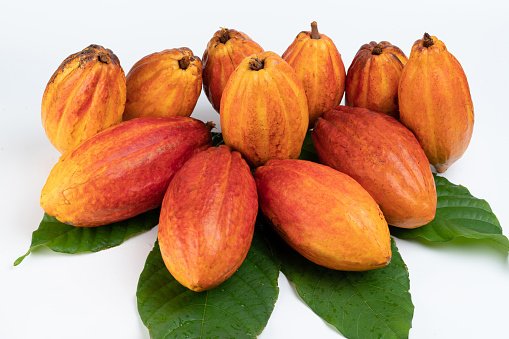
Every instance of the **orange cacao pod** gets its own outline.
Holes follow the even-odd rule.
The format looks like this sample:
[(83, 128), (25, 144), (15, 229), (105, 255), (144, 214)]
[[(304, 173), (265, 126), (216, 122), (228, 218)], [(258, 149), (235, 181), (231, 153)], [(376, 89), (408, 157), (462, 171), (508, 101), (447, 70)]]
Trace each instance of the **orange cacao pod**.
[(348, 175), (354, 179), (366, 189), (380, 206), (389, 225), (406, 228), (413, 228), (424, 225), (434, 219), (437, 200), (434, 179), (427, 158), (414, 135), (393, 117), (362, 108), (340, 106), (327, 112), (318, 120), (312, 133), (312, 137), (320, 162)]
[(210, 146), (211, 142), (210, 130), (203, 122), (187, 117), (154, 117), (137, 119), (115, 125), (93, 136), (83, 143), (61, 156), (58, 162), (53, 168), (41, 193), (41, 205), (46, 213), (67, 224), (87, 227), (103, 225), (127, 219), (156, 207), (160, 205), (170, 181), (174, 174), (193, 154)]
[(203, 291), (217, 286), (227, 279), (240, 267), (248, 252), (252, 240), (258, 208), (256, 185), (248, 165), (239, 152), (233, 151), (227, 146), (223, 145), (218, 147), (212, 147), (193, 156), (172, 179), (164, 198), (161, 211), (158, 233), (158, 238), (162, 256), (166, 266), (174, 278), (183, 285), (194, 291)]
[(289, 245), (302, 255), (314, 263), (336, 270), (361, 271), (387, 266), (391, 257), (391, 244), (388, 226), (377, 204), (365, 189), (352, 178), (327, 166), (307, 161), (294, 159), (271, 160), (256, 169), (255, 175), (260, 207), (263, 213), (272, 223), (274, 228)]
[(225, 144), (240, 152), (251, 166), (256, 167), (271, 159), (297, 158), (300, 154), (302, 146), (308, 127), (308, 106), (305, 92), (294, 70), (283, 59), (273, 52), (264, 52), (245, 59), (230, 76), (221, 101), (220, 117), (222, 132)]
[(313, 126), (317, 118), (326, 111), (340, 104), (345, 90), (345, 68), (341, 56), (332, 40), (324, 34), (318, 33), (317, 22), (311, 24), (312, 31), (301, 31), (292, 43), (287, 49), (282, 56), (293, 68), (296, 72), (305, 90), (308, 101), (309, 115), (309, 128)]
[(443, 172), (463, 155), (467, 148), (473, 131), (474, 117), (473, 105), (467, 79), (462, 67), (455, 57), (448, 51), (444, 43), (435, 37), (426, 33), (423, 38), (416, 41), (413, 46), (408, 63), (404, 67), (400, 80), (399, 91), (400, 121), (414, 133), (431, 163), (439, 173)]
[(184, 116), (189, 117), (192, 113), (200, 95), (202, 83), (202, 64), (200, 58), (194, 55), (188, 47), (169, 49), (148, 55), (135, 63), (127, 75), (127, 99), (123, 119), (128, 120), (140, 117), (152, 117), (159, 116), (163, 117)]
[(203, 55), (203, 89), (209, 101), (218, 113), (220, 110), (220, 104), (223, 91), (230, 76), (236, 68), (246, 57), (263, 52), (263, 48), (255, 42), (246, 34), (233, 29), (222, 28), (216, 32), (208, 43)]
[(126, 81), (124, 72), (116, 55), (110, 50), (98, 45), (91, 45), (81, 51), (73, 54), (66, 58), (52, 76), (45, 89), (42, 100), (41, 110), (42, 124), (50, 141), (57, 150), (63, 153), (104, 129), (121, 122), (126, 99)]
[(348, 70), (346, 81), (346, 89), (345, 102), (347, 106), (362, 107), (378, 112), (385, 113), (395, 117), (399, 116), (398, 103), (398, 88), (400, 76), (404, 66), (408, 60), (402, 50), (386, 41), (377, 43), (373, 41), (368, 44), (362, 45), (353, 60)]

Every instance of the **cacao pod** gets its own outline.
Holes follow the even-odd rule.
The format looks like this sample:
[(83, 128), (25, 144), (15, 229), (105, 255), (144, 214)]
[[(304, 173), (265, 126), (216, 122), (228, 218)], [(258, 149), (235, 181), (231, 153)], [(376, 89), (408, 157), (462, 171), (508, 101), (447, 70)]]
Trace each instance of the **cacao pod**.
[(246, 57), (263, 52), (263, 48), (251, 39), (249, 36), (242, 32), (232, 29), (222, 28), (216, 32), (208, 43), (203, 55), (203, 89), (209, 101), (215, 110), (219, 113), (222, 94), (230, 76), (236, 68)]
[(316, 264), (336, 270), (363, 271), (386, 266), (391, 260), (391, 242), (388, 226), (380, 209), (368, 192), (358, 183), (347, 175), (322, 164), (296, 159), (271, 160), (256, 169), (255, 175), (260, 207), (264, 215), (269, 219), (280, 236), (293, 248), (302, 255)]
[(313, 126), (317, 118), (326, 111), (340, 104), (345, 90), (345, 68), (341, 56), (332, 40), (327, 36), (318, 32), (317, 24), (315, 21), (311, 23), (311, 31), (303, 31), (299, 33), (295, 39), (282, 56), (293, 68), (296, 72), (305, 90), (308, 101), (309, 117), (309, 128)]
[(425, 33), (424, 37), (416, 41), (413, 45), (409, 60), (402, 71), (399, 87), (399, 95), (400, 117), (401, 122), (414, 133), (431, 163), (439, 173), (443, 172), (461, 157), (467, 149), (473, 132), (474, 116), (474, 110), (467, 79), (462, 67), (455, 57), (448, 51), (444, 43), (435, 37)]
[(103, 225), (127, 219), (157, 207), (161, 204), (165, 192), (174, 173), (196, 152), (208, 148), (211, 144), (210, 130), (203, 122), (187, 117), (159, 118), (154, 117), (137, 119), (115, 125), (93, 136), (75, 148), (63, 154), (52, 170), (42, 191), (40, 203), (46, 213), (57, 218), (61, 222), (77, 226), (89, 227)]
[(158, 239), (163, 259), (172, 276), (183, 285), (194, 291), (203, 291), (217, 286), (230, 277), (239, 267), (245, 259), (251, 244), (258, 207), (256, 185), (248, 165), (239, 152), (233, 151), (227, 146), (223, 145), (218, 147), (212, 147), (193, 156), (175, 175), (170, 184), (163, 200), (158, 231)]
[(294, 70), (283, 59), (273, 52), (264, 52), (244, 59), (232, 74), (225, 88), (221, 102), (220, 117), (222, 132), (225, 144), (240, 152), (251, 166), (256, 167), (271, 159), (297, 158), (300, 154), (302, 146), (308, 127), (308, 106), (305, 92)]
[(362, 45), (353, 60), (348, 70), (346, 81), (346, 89), (345, 102), (347, 106), (362, 107), (378, 112), (386, 113), (397, 118), (399, 116), (398, 103), (398, 88), (400, 76), (404, 66), (408, 60), (402, 50), (386, 41), (377, 43), (373, 41), (368, 44)]
[(53, 74), (46, 87), (43, 95), (41, 109), (42, 123), (48, 138), (53, 145), (59, 152), (63, 153), (104, 129), (121, 122), (126, 99), (126, 81), (124, 72), (116, 55), (110, 50), (98, 45), (91, 45), (81, 51), (71, 55), (64, 60)]
[(169, 49), (148, 55), (144, 57), (133, 65), (126, 78), (127, 84), (127, 99), (123, 119), (128, 120), (140, 117), (154, 117), (159, 116), (163, 117), (184, 116), (188, 117), (192, 114), (201, 92), (202, 80), (202, 63), (199, 57), (195, 56), (189, 48), (181, 48)]
[(437, 198), (434, 180), (428, 160), (414, 135), (393, 117), (362, 108), (340, 106), (327, 112), (318, 120), (312, 133), (312, 137), (320, 162), (348, 175), (354, 179), (366, 189), (380, 206), (389, 225), (405, 228), (414, 228), (427, 224), (435, 217)]

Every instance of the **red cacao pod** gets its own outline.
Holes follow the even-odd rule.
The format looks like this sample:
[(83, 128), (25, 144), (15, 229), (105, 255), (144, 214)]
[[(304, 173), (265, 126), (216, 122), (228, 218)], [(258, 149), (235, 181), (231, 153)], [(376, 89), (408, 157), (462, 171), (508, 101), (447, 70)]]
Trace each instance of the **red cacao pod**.
[(289, 245), (306, 258), (319, 265), (338, 270), (361, 271), (387, 266), (391, 257), (391, 242), (388, 226), (380, 209), (368, 192), (358, 183), (347, 175), (321, 164), (295, 159), (285, 160), (271, 160), (256, 169), (255, 176), (258, 192), (260, 208), (279, 234)]
[(373, 41), (368, 44), (362, 45), (353, 60), (348, 70), (346, 81), (346, 89), (345, 102), (347, 106), (362, 107), (375, 111), (385, 113), (395, 117), (399, 117), (398, 102), (398, 88), (401, 72), (408, 59), (405, 55), (402, 50), (386, 41), (377, 43)]
[(156, 207), (160, 205), (170, 181), (174, 174), (193, 154), (210, 146), (211, 142), (210, 130), (203, 122), (187, 117), (159, 118), (153, 117), (136, 119), (113, 126), (95, 135), (80, 145), (61, 156), (58, 162), (53, 168), (42, 191), (40, 203), (46, 213), (67, 224), (87, 227), (103, 225), (127, 219)]
[(244, 59), (231, 76), (223, 93), (220, 112), (221, 128), (225, 144), (240, 152), (251, 166), (256, 167), (271, 159), (297, 158), (300, 154), (302, 146), (308, 127), (308, 106), (305, 92), (294, 70), (283, 59), (273, 52), (265, 52)]
[(455, 57), (448, 51), (444, 43), (435, 37), (426, 33), (423, 38), (416, 41), (413, 46), (408, 63), (404, 67), (400, 80), (399, 91), (400, 121), (414, 133), (431, 163), (439, 173), (443, 172), (462, 156), (468, 147), (473, 132), (474, 116), (473, 105), (467, 79), (462, 67)]
[(414, 228), (427, 224), (435, 217), (437, 198), (434, 180), (427, 158), (414, 135), (393, 117), (362, 108), (339, 106), (327, 112), (318, 120), (312, 133), (312, 137), (320, 162), (348, 175), (361, 184), (371, 195), (379, 205), (389, 225), (405, 228)]
[(126, 99), (126, 81), (124, 72), (116, 55), (110, 50), (98, 45), (91, 45), (81, 51), (73, 54), (66, 58), (52, 76), (44, 91), (41, 108), (42, 124), (50, 141), (57, 150), (63, 153), (104, 129), (121, 122)]
[(309, 115), (309, 128), (313, 126), (317, 118), (326, 111), (340, 104), (345, 90), (345, 68), (340, 54), (332, 40), (324, 34), (318, 32), (317, 23), (313, 22), (311, 26), (313, 30), (300, 32), (281, 57), (290, 64), (296, 72), (305, 90), (308, 101)]
[(212, 147), (192, 157), (173, 178), (165, 195), (162, 206), (158, 234), (158, 238), (162, 256), (168, 269), (175, 279), (188, 288), (195, 291), (207, 290), (217, 286), (227, 279), (237, 270), (244, 260), (251, 244), (258, 207), (256, 185), (248, 165), (238, 152), (230, 150), (228, 146), (223, 145), (218, 147)]
[(208, 43), (203, 55), (203, 89), (209, 101), (215, 110), (219, 113), (222, 94), (230, 76), (236, 68), (246, 57), (264, 52), (263, 48), (244, 33), (233, 29), (222, 28), (216, 32)]
[(201, 91), (202, 81), (202, 63), (199, 57), (195, 56), (189, 48), (181, 48), (169, 49), (146, 56), (133, 65), (126, 78), (127, 82), (127, 99), (123, 119), (128, 120), (140, 117), (151, 117), (160, 116), (164, 117), (183, 116), (190, 117), (195, 107)]

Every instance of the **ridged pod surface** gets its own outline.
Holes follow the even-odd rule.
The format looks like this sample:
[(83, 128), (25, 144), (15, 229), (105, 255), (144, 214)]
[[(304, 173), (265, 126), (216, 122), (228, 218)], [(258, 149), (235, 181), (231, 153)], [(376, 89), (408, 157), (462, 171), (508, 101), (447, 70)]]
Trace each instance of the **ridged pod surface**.
[(400, 81), (399, 90), (400, 121), (414, 133), (425, 152), (430, 162), (439, 173), (443, 172), (462, 156), (468, 147), (472, 135), (474, 122), (474, 110), (467, 79), (462, 67), (455, 57), (448, 51), (444, 43), (435, 37), (426, 33), (423, 38), (416, 41), (413, 46), (408, 62), (403, 70)]
[(61, 222), (77, 226), (89, 227), (103, 225), (124, 220), (157, 207), (161, 204), (166, 190), (172, 177), (192, 155), (211, 146), (211, 136), (209, 128), (203, 122), (187, 117), (159, 118), (153, 117), (131, 120), (111, 127), (97, 134), (75, 148), (63, 154), (52, 170), (42, 191), (40, 203), (46, 213), (57, 218)]
[(340, 106), (327, 112), (318, 120), (312, 133), (312, 137), (320, 162), (348, 175), (362, 185), (371, 195), (379, 205), (389, 225), (405, 228), (414, 228), (427, 224), (435, 217), (437, 198), (434, 180), (427, 158), (414, 135), (404, 126), (394, 118), (382, 113), (378, 113), (364, 108)]
[(268, 161), (264, 166), (256, 168), (255, 176), (258, 192), (260, 208), (282, 238), (299, 253), (314, 263), (336, 270), (361, 271), (373, 269), (385, 266), (391, 261), (391, 241), (387, 223), (377, 204), (366, 190), (352, 178), (327, 166), (312, 162), (294, 159)]
[(240, 152), (250, 165), (254, 167), (261, 165), (270, 159), (276, 159), (297, 158), (300, 154), (302, 146), (308, 127), (309, 116), (306, 95), (301, 83), (292, 67), (276, 54), (272, 52), (264, 52), (244, 59), (232, 74), (223, 93), (221, 102), (220, 117), (222, 132), (225, 144)]
[(98, 45), (91, 45), (81, 51), (73, 54), (65, 59), (51, 77), (45, 89), (42, 100), (41, 111), (42, 123), (48, 138), (53, 145), (59, 152), (64, 153), (95, 134), (104, 129), (121, 122), (126, 99), (126, 81), (124, 72), (116, 55), (110, 50)]
[(194, 291), (208, 290), (217, 286), (227, 279), (241, 266), (251, 245), (258, 208), (256, 185), (248, 165), (239, 152), (233, 151), (227, 146), (223, 145), (218, 147), (212, 147), (192, 157), (173, 178), (163, 201), (159, 225), (158, 238), (164, 262), (173, 277), (183, 285)]
[(219, 113), (222, 94), (229, 78), (235, 69), (245, 58), (254, 54), (258, 54), (264, 51), (262, 47), (250, 38), (247, 34), (233, 29), (222, 28), (216, 32), (208, 43), (203, 55), (203, 89), (209, 101), (215, 110)]
[(335, 107), (341, 103), (345, 89), (345, 81), (346, 75), (344, 65), (342, 61), (341, 55), (332, 40), (324, 34), (318, 32), (317, 23), (313, 22), (311, 25), (312, 30), (300, 32), (282, 56), (296, 72), (305, 90), (308, 101), (309, 115), (309, 128), (313, 126), (317, 118), (326, 111)]
[(188, 117), (192, 114), (200, 94), (202, 85), (202, 63), (199, 57), (195, 56), (189, 48), (184, 47), (180, 48), (168, 49), (145, 56), (133, 65), (126, 78), (127, 82), (127, 99), (123, 119), (128, 120), (140, 117), (152, 117), (159, 116), (163, 117), (184, 116)]
[(404, 66), (408, 60), (402, 50), (386, 41), (378, 43), (373, 41), (368, 44), (363, 44), (356, 54), (348, 70), (346, 81), (346, 89), (345, 102), (347, 106), (361, 107), (380, 112), (396, 117), (399, 117), (398, 102), (398, 89), (400, 77)]

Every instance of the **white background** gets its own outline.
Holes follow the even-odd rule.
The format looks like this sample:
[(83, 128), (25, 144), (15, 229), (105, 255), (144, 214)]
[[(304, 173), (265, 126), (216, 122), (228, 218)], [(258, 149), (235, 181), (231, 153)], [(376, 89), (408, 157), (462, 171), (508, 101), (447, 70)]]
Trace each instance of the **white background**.
[[(145, 55), (169, 48), (188, 47), (201, 57), (208, 41), (220, 26), (242, 30), (266, 49), (281, 54), (301, 30), (309, 30), (310, 21), (317, 20), (320, 31), (334, 40), (347, 69), (360, 45), (372, 41), (387, 40), (403, 49), (408, 56), (413, 42), (427, 32), (441, 39), (462, 64), (469, 81), (475, 112), (474, 134), (466, 154), (443, 175), (454, 183), (466, 186), (474, 196), (486, 199), (509, 235), (508, 180), (509, 113), (507, 102), (509, 95), (509, 26), (507, 1), (423, 1), (412, 3), (405, 1), (342, 2), (332, 1), (296, 1), (285, 3), (274, 1), (157, 2), (105, 1), (2, 1), (0, 8), (0, 282), (0, 339), (29, 338), (55, 339), (106, 338), (144, 339), (150, 338), (137, 313), (135, 292), (139, 275), (156, 238), (157, 228), (130, 239), (119, 247), (92, 254), (66, 255), (41, 249), (32, 254), (19, 266), (12, 267), (14, 260), (28, 249), (32, 233), (38, 226), (43, 214), (39, 204), (40, 192), (53, 165), (57, 162), (59, 155), (46, 138), (40, 119), (40, 103), (47, 81), (65, 57), (93, 43), (112, 49), (119, 58), (126, 74), (134, 63)], [(509, 338), (509, 269), (507, 252), (486, 241), (457, 241), (445, 244), (431, 244), (397, 239), (400, 252), (409, 269), (415, 313), (409, 338)], [(279, 280), (280, 294), (270, 321), (259, 338), (337, 338), (342, 336), (318, 317), (302, 302), (282, 274)], [(202, 93), (192, 117), (219, 122), (219, 117)]]

